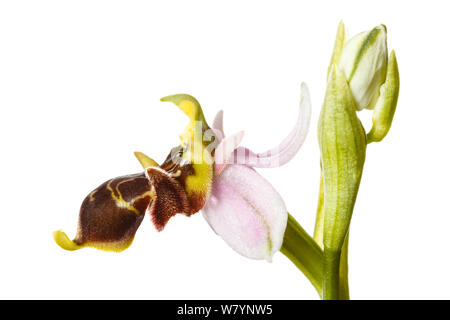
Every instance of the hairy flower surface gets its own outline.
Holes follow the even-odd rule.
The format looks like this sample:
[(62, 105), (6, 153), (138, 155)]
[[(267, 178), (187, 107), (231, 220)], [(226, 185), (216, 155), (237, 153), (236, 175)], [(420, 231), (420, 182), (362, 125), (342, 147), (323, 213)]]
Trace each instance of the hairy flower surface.
[(164, 163), (159, 166), (154, 160), (139, 152), (135, 154), (145, 169), (144, 173), (115, 178), (105, 182), (88, 195), (81, 206), (76, 237), (71, 241), (63, 231), (54, 231), (54, 238), (57, 244), (68, 250), (74, 250), (84, 247), (94, 247), (102, 250), (113, 251), (122, 251), (129, 247), (140, 224), (147, 210), (155, 227), (159, 231), (163, 230), (170, 218), (177, 214), (189, 216), (199, 211), (204, 205), (211, 191), (213, 174), (213, 163), (212, 156), (206, 150), (207, 145), (203, 140), (204, 133), (209, 130), (200, 106), (196, 99), (188, 95), (180, 94), (166, 97), (160, 100), (173, 102), (189, 117), (190, 122), (181, 138), (180, 146), (173, 148)]

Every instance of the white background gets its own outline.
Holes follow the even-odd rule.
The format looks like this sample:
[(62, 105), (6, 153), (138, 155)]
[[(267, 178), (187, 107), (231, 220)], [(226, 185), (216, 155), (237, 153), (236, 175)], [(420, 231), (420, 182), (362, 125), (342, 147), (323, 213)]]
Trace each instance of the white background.
[[(225, 109), (225, 129), (228, 134), (244, 129), (246, 133), (243, 144), (257, 151), (263, 151), (277, 144), (288, 133), (296, 118), (300, 84), (303, 80), (309, 85), (313, 106), (311, 129), (305, 144), (294, 160), (281, 168), (259, 170), (282, 194), (289, 209), (306, 230), (313, 232), (319, 177), (319, 153), (316, 133), (318, 117), (324, 94), (326, 73), (338, 22), (343, 19), (351, 36), (383, 22), (388, 27), (388, 47), (396, 50), (401, 76), (400, 98), (392, 129), (383, 143), (369, 145), (363, 178), (351, 228), (350, 255), (350, 296), (355, 299), (389, 299), (450, 298), (449, 211), (449, 88), (450, 24), (445, 1), (222, 1), (162, 1), (158, 4), (144, 1), (1, 1), (0, 8), (0, 134), (1, 139), (0, 182), (0, 298), (129, 298), (158, 299), (175, 298), (318, 299), (317, 295), (307, 279), (279, 252), (272, 263), (249, 260), (235, 253), (211, 230), (201, 215), (174, 217), (162, 233), (156, 232), (148, 217), (143, 222), (130, 249), (118, 254), (86, 249), (75, 252), (63, 251), (53, 241), (51, 232), (62, 227), (71, 238), (75, 234), (79, 205), (88, 193), (108, 178), (141, 171), (132, 151), (144, 151), (161, 162), (177, 141), (188, 119), (174, 106), (159, 102), (160, 97), (175, 93), (190, 93), (199, 99), (210, 122), (218, 110)], [(371, 114), (362, 111), (361, 116), (368, 130)]]

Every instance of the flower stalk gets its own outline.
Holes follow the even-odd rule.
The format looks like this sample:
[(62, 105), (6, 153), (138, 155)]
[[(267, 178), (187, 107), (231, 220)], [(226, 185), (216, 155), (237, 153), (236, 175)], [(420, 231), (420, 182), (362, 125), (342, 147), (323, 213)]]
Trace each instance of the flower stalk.
[(308, 278), (317, 291), (320, 296), (322, 296), (323, 272), (322, 262), (323, 258), (323, 251), (319, 246), (289, 213), (287, 226), (285, 231), (283, 244), (280, 251), (282, 253)]

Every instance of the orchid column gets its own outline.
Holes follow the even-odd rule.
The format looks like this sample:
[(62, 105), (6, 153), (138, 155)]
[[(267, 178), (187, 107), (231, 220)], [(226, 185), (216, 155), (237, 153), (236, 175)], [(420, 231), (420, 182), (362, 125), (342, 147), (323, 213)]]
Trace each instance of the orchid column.
[[(323, 281), (323, 299), (348, 299), (347, 268), (348, 233), (351, 219), (362, 175), (368, 143), (381, 141), (389, 131), (396, 107), (399, 90), (399, 74), (394, 50), (388, 58), (386, 39), (386, 27), (382, 24), (369, 31), (361, 33), (346, 42), (344, 26), (341, 22), (338, 29), (334, 50), (329, 68), (326, 94), (319, 121), (318, 134), (321, 157), (322, 176), (315, 233), (315, 239), (324, 250)], [(368, 135), (358, 117), (356, 112), (365, 109), (373, 109), (373, 125)]]

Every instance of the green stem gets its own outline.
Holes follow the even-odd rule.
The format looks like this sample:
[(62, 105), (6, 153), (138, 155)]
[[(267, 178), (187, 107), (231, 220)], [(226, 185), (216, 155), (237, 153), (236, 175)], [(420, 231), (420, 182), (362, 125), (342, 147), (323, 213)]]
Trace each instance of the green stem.
[(341, 251), (327, 250), (329, 249), (325, 248), (324, 253), (324, 271), (323, 294), (323, 300), (338, 300), (340, 291), (339, 284), (339, 275)]
[[(349, 236), (348, 233), (342, 248), (340, 264), (339, 275), (339, 300), (349, 300), (348, 270), (348, 248)], [(324, 198), (323, 177), (321, 172), (320, 183), (319, 196), (317, 210), (315, 226), (314, 233), (314, 239), (323, 250), (323, 237), (324, 217), (324, 213), (323, 209), (324, 205)]]
[(302, 271), (316, 289), (320, 296), (322, 296), (323, 274), (323, 251), (317, 244), (289, 213), (287, 226), (282, 247), (280, 251), (295, 264), (298, 269)]
[(346, 237), (343, 245), (340, 259), (339, 280), (339, 300), (348, 300), (350, 299), (349, 295), (348, 274), (348, 250), (349, 236), (349, 232)]
[(324, 218), (324, 213), (323, 209), (324, 205), (324, 189), (323, 180), (322, 169), (321, 172), (320, 183), (319, 196), (317, 210), (316, 217), (314, 233), (314, 239), (321, 248), (323, 249), (323, 240)]

